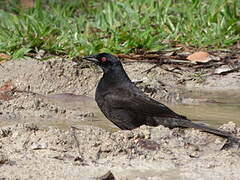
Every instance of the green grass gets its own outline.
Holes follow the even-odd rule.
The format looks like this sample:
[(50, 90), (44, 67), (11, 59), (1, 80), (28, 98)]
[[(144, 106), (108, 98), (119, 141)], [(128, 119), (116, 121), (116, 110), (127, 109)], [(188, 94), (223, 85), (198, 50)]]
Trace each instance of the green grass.
[(169, 48), (178, 43), (184, 44), (188, 46), (225, 48), (231, 46), (240, 40), (240, 1), (238, 0), (146, 0), (110, 0), (106, 1), (96, 0), (72, 0), (64, 1), (58, 0), (44, 1), (36, 0), (35, 8), (25, 10), (21, 9), (16, 1), (11, 1), (13, 4), (5, 3), (0, 4), (3, 8), (0, 12), (0, 52), (11, 54), (16, 58), (22, 57), (29, 52), (35, 52), (42, 49), (51, 54), (65, 54), (71, 57), (105, 51), (105, 52), (120, 53), (136, 52), (140, 50), (149, 51), (157, 51)]

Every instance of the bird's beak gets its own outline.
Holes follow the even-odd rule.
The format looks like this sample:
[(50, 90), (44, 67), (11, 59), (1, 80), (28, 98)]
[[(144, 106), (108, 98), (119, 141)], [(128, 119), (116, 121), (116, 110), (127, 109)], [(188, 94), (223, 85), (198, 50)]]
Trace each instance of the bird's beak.
[(98, 56), (96, 55), (89, 55), (91, 56), (86, 56), (81, 59), (83, 59), (96, 63), (98, 63), (99, 62), (96, 57)]

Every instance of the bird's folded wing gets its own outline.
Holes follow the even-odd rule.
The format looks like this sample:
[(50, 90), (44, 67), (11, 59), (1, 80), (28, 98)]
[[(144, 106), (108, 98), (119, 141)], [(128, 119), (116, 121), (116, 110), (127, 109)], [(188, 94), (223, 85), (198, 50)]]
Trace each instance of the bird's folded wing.
[(118, 89), (118, 91), (117, 92), (115, 88), (114, 93), (110, 93), (105, 95), (105, 99), (110, 107), (110, 108), (121, 109), (125, 109), (128, 111), (132, 111), (141, 114), (159, 117), (168, 117), (179, 118), (183, 116), (179, 115), (164, 105), (160, 103), (155, 100), (148, 97), (142, 93), (133, 93), (129, 90), (123, 89), (125, 90)]

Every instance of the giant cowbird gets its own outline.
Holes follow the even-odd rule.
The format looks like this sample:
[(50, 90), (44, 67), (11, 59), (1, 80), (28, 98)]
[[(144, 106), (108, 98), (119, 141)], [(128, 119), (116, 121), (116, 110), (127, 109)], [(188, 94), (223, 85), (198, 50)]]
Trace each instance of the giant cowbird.
[(176, 113), (163, 104), (149, 97), (142, 92), (130, 79), (126, 73), (120, 61), (116, 56), (106, 53), (101, 53), (99, 54), (87, 56), (83, 58), (92, 62), (101, 67), (103, 71), (103, 76), (98, 84), (95, 95), (95, 99), (100, 109), (106, 117), (108, 119), (121, 129), (126, 130), (131, 130), (138, 127), (142, 125), (155, 126), (162, 125), (169, 128), (181, 127), (184, 128), (194, 128), (202, 130), (209, 133), (228, 138), (234, 138), (231, 134), (225, 131), (218, 129), (209, 127), (205, 125), (193, 122), (185, 117)]

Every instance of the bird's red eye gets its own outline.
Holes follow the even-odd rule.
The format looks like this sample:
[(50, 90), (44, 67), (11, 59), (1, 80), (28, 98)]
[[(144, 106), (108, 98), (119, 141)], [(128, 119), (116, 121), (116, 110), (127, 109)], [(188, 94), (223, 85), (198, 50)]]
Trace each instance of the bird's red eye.
[(106, 62), (107, 60), (107, 58), (106, 57), (102, 57), (101, 60), (102, 62)]

